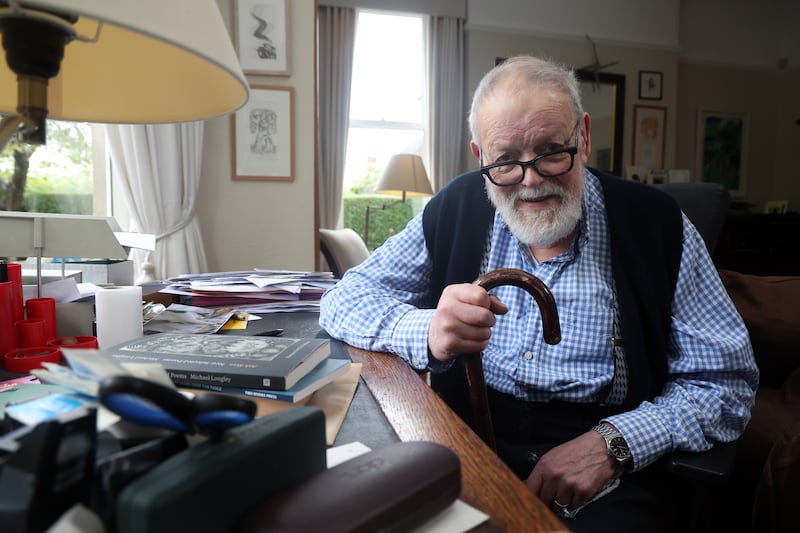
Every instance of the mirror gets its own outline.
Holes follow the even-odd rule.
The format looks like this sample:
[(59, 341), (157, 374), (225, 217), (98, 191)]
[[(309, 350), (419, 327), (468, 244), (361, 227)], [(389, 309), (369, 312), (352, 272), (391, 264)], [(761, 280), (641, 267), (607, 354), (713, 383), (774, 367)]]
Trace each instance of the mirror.
[(576, 74), (580, 82), (584, 110), (589, 113), (591, 120), (591, 133), (592, 149), (588, 166), (622, 176), (622, 165), (625, 81), (625, 75), (600, 72), (588, 70), (576, 70)]

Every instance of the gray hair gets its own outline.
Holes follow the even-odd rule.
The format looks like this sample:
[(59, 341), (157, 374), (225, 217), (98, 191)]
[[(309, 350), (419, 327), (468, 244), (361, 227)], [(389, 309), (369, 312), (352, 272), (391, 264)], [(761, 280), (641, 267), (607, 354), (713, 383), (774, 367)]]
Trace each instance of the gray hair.
[(573, 70), (554, 62), (527, 55), (522, 55), (509, 58), (489, 71), (481, 80), (474, 93), (470, 111), (468, 117), (468, 122), (473, 141), (481, 145), (476, 129), (477, 115), (481, 106), (504, 81), (513, 79), (512, 83), (521, 88), (551, 87), (564, 94), (569, 98), (576, 120), (583, 115), (583, 111), (578, 80)]

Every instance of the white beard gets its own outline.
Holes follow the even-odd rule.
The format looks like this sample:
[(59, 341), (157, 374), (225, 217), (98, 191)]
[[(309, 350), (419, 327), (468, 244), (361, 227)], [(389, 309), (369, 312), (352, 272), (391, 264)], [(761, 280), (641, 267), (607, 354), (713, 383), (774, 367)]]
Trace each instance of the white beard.
[[(501, 194), (487, 180), (486, 187), (488, 196), (515, 237), (527, 246), (540, 247), (548, 247), (567, 237), (574, 231), (582, 217), (583, 190), (582, 179), (579, 190), (573, 192), (567, 189), (557, 181), (546, 181), (535, 187), (520, 187), (508, 194)], [(522, 212), (514, 208), (517, 200), (540, 197), (545, 195), (553, 195), (561, 198), (560, 204), (541, 211), (532, 212), (528, 211)]]

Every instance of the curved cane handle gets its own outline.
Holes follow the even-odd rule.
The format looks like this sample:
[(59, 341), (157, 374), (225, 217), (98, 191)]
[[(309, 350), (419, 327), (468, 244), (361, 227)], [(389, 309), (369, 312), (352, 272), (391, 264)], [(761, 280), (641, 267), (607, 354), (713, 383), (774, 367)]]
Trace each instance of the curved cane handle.
[[(537, 303), (541, 313), (544, 341), (552, 345), (561, 342), (561, 333), (556, 304), (551, 292), (543, 282), (534, 275), (519, 269), (501, 268), (485, 274), (477, 278), (473, 283), (482, 287), (488, 291), (496, 287), (506, 285), (512, 285), (523, 289), (533, 296)], [(472, 353), (464, 356), (466, 372), (472, 407), (473, 420), (478, 433), (491, 448), (496, 451), (496, 447), (488, 400), (482, 363), (482, 353)]]

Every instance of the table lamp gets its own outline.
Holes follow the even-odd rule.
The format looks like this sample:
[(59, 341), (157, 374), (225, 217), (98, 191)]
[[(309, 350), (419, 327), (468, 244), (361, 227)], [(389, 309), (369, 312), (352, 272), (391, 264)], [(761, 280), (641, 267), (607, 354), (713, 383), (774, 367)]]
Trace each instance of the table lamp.
[(0, 66), (0, 112), (7, 113), (0, 124), (0, 150), (17, 132), (24, 143), (45, 144), (45, 118), (75, 121), (109, 123), (172, 123), (204, 119), (233, 112), (246, 102), (249, 89), (215, 0), (8, 0), (0, 9), (0, 29), (6, 62)]
[(417, 197), (432, 196), (433, 192), (421, 156), (407, 153), (393, 155), (375, 189), (375, 193), (389, 195), (402, 196), (401, 200), (384, 204), (380, 206), (367, 206), (365, 215), (364, 234), (364, 241), (368, 246), (369, 226), (370, 214), (372, 210), (382, 210), (399, 203), (404, 203), (407, 196)]

